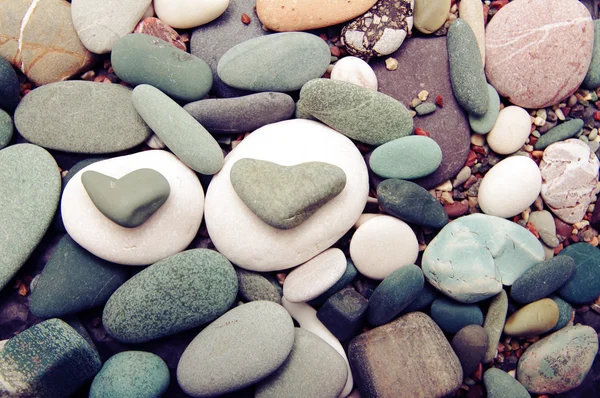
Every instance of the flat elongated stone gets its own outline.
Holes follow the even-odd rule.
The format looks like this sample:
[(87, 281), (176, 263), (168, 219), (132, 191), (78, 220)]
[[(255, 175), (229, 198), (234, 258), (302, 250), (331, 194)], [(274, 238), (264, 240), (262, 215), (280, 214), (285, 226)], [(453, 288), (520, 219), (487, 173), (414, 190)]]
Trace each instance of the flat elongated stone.
[(463, 0), (459, 5), (459, 17), (466, 22), (471, 28), (477, 41), (478, 47), (480, 51), (481, 59), (482, 62), (485, 66), (485, 24), (487, 16), (484, 16), (484, 8), (479, 0)]
[(557, 237), (556, 227), (554, 218), (551, 213), (545, 210), (535, 211), (530, 213), (529, 222), (531, 222), (535, 227), (545, 245), (554, 248), (558, 246), (560, 242)]
[(600, 295), (600, 249), (597, 248), (587, 243), (579, 243), (571, 245), (562, 251), (561, 255), (570, 256), (575, 262), (575, 275), (565, 285), (560, 288), (559, 295), (571, 304), (583, 304), (591, 302)]
[(313, 306), (318, 306), (322, 305), (331, 297), (335, 294), (340, 291), (351, 283), (355, 279), (358, 274), (358, 272), (352, 261), (349, 259), (347, 259), (346, 269), (344, 273), (341, 277), (332, 287), (322, 294), (316, 298), (307, 302)]
[(541, 136), (533, 147), (537, 150), (543, 150), (551, 144), (555, 142), (562, 141), (571, 138), (577, 134), (582, 129), (584, 125), (584, 121), (581, 119), (573, 119), (560, 124), (551, 129)]
[(498, 345), (504, 326), (508, 308), (508, 297), (506, 291), (502, 290), (499, 294), (492, 299), (487, 311), (483, 326), (488, 336), (488, 346), (484, 357), (483, 358), (483, 363), (489, 363), (496, 357), (498, 349)]
[(511, 289), (511, 297), (516, 301), (522, 303), (529, 303), (540, 299), (546, 297), (558, 289), (572, 278), (575, 272), (575, 262), (571, 257), (564, 255), (559, 255), (536, 265), (526, 271), (516, 280)]

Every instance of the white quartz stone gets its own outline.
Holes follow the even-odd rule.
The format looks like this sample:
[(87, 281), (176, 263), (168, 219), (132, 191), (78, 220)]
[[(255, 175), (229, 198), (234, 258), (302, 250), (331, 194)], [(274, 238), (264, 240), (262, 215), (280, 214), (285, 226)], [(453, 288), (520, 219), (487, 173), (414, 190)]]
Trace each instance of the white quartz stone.
[(531, 118), (526, 110), (517, 106), (508, 106), (500, 111), (496, 121), (492, 129), (487, 136), (487, 143), (493, 151), (499, 154), (512, 154), (521, 148), (525, 143), (531, 131)]
[(172, 27), (178, 29), (184, 29), (193, 28), (210, 22), (217, 18), (225, 12), (229, 4), (229, 0), (154, 0), (154, 7), (157, 17)]
[(355, 84), (365, 88), (377, 91), (378, 87), (377, 77), (376, 77), (375, 73), (368, 63), (358, 57), (348, 56), (338, 60), (334, 65), (330, 77), (333, 80), (337, 80)]

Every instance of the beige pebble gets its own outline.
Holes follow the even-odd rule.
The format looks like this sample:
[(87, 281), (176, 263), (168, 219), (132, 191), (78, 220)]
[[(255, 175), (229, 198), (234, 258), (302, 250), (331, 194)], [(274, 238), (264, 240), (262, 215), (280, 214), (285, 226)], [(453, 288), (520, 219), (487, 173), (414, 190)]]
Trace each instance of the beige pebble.
[(480, 51), (482, 63), (485, 65), (485, 33), (483, 9), (482, 4), (480, 0), (461, 0), (459, 6), (459, 17), (464, 20), (471, 28), (476, 38)]
[(505, 335), (521, 337), (532, 337), (547, 332), (555, 326), (558, 320), (559, 314), (559, 310), (557, 304), (551, 299), (545, 298), (527, 305), (522, 308), (510, 316), (505, 323), (504, 331)]
[(398, 66), (398, 62), (395, 58), (391, 58), (391, 57), (385, 60), (386, 69), (392, 71), (396, 70)]
[(382, 214), (368, 213), (363, 213), (359, 218), (355, 224), (354, 227), (358, 229), (359, 227), (369, 220), (376, 217), (381, 215)]
[(435, 190), (441, 191), (450, 192), (454, 189), (450, 180), (448, 180), (446, 181), (435, 188)]

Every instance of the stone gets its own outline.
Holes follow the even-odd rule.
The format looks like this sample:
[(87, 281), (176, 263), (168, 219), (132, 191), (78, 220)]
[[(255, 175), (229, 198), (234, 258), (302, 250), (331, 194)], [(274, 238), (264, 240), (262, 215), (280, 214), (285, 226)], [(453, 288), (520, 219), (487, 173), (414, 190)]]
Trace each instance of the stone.
[(389, 179), (384, 181), (377, 186), (377, 196), (380, 207), (386, 212), (407, 222), (435, 229), (442, 229), (448, 222), (448, 217), (442, 205), (426, 190), (413, 182), (396, 179)]
[(512, 376), (500, 369), (494, 368), (490, 368), (484, 373), (483, 378), (487, 393), (488, 398), (502, 398), (508, 396), (514, 398), (530, 398), (531, 396), (522, 384), (520, 383)]
[(347, 259), (346, 268), (344, 273), (338, 281), (330, 288), (327, 291), (316, 298), (309, 301), (308, 303), (313, 306), (320, 306), (324, 304), (328, 299), (341, 290), (349, 285), (357, 276), (358, 272), (352, 261), (349, 259)]
[(270, 301), (280, 304), (282, 295), (282, 288), (279, 284), (276, 279), (267, 274), (262, 274), (257, 272), (249, 271), (236, 267), (235, 269), (238, 279), (238, 293), (245, 301), (259, 301), (263, 300)]
[(543, 150), (551, 144), (557, 142), (566, 140), (573, 137), (582, 130), (585, 122), (581, 119), (572, 119), (554, 127), (540, 137), (534, 146), (535, 150)]
[(111, 52), (111, 51), (120, 38), (132, 32), (139, 21), (150, 4), (152, 0), (137, 0), (124, 3), (117, 0), (102, 1), (94, 0), (71, 0), (71, 15), (74, 27), (83, 45), (92, 52), (98, 54), (103, 54)]
[(480, 1), (478, 0), (464, 0), (459, 3), (459, 17), (470, 26), (473, 32), (477, 42), (481, 57), (480, 58), (485, 67), (485, 23), (488, 17), (484, 15), (484, 10)]
[(161, 397), (167, 390), (170, 380), (169, 370), (166, 363), (158, 356), (152, 353), (140, 351), (124, 351), (112, 356), (105, 362), (100, 371), (95, 377), (92, 383), (89, 394), (89, 398), (101, 398), (110, 396), (126, 398), (143, 397)]
[(516, 106), (509, 106), (502, 109), (499, 113), (495, 123), (486, 138), (487, 143), (494, 152), (504, 155), (513, 153), (520, 149), (525, 143), (529, 136), (531, 129), (531, 119), (528, 112), (523, 108)]
[(407, 265), (396, 270), (386, 277), (377, 287), (369, 298), (368, 320), (371, 325), (378, 326), (382, 325), (391, 321), (407, 307), (419, 294), (423, 290), (424, 280), (423, 273), (419, 267), (415, 265)]
[(154, 13), (152, 7), (152, 16), (148, 16), (141, 20), (136, 26), (133, 33), (139, 33), (149, 35), (163, 40), (173, 46), (183, 51), (187, 51), (187, 47), (181, 36), (171, 27), (164, 22), (157, 18), (153, 17)]
[(451, 2), (450, 0), (414, 0), (414, 27), (421, 32), (425, 34), (432, 34), (444, 25), (450, 10)]
[(415, 109), (414, 109), (418, 116), (424, 116), (433, 113), (437, 109), (435, 104), (431, 102), (423, 102), (415, 107)]
[[(353, 234), (350, 243), (350, 255), (353, 262), (360, 273), (369, 278), (382, 280), (396, 270), (415, 263), (418, 255), (418, 243), (414, 232), (405, 222), (390, 216), (380, 216), (369, 220), (360, 226)], [(372, 249), (377, 246), (377, 250)]]
[(124, 343), (139, 343), (153, 340), (209, 323), (227, 311), (234, 303), (237, 293), (237, 277), (231, 263), (218, 252), (206, 249), (192, 249), (175, 254), (155, 263), (134, 276), (113, 293), (104, 308), (102, 322), (104, 327), (110, 336)]
[(388, 324), (373, 329), (354, 338), (348, 348), (348, 354), (361, 396), (365, 398), (374, 397), (397, 397), (400, 388), (409, 397), (442, 397), (451, 394), (460, 387), (463, 377), (460, 363), (439, 327), (426, 314), (415, 312), (406, 315)]
[(143, 119), (154, 132), (177, 157), (190, 168), (199, 173), (209, 175), (217, 173), (223, 165), (223, 153), (219, 145), (209, 132), (172, 99), (155, 87), (143, 83), (135, 88), (132, 95), (133, 105)]
[(552, 329), (557, 323), (559, 316), (559, 312), (558, 307), (552, 299), (545, 298), (529, 304), (520, 309), (509, 317), (506, 321), (504, 329), (504, 334), (509, 336), (526, 337), (531, 337), (540, 335)]
[(347, 368), (344, 359), (330, 346), (318, 336), (306, 330), (299, 328), (294, 328), (295, 335), (293, 347), (287, 359), (276, 371), (258, 383), (256, 387), (255, 398), (290, 398), (297, 397), (299, 392), (306, 396), (318, 398), (337, 397), (343, 390), (347, 377)]
[(557, 247), (560, 243), (557, 237), (555, 222), (553, 217), (551, 213), (545, 210), (535, 211), (530, 213), (528, 222), (532, 223), (534, 225), (544, 244), (552, 248)]
[(479, 116), (472, 114), (469, 115), (469, 123), (471, 128), (475, 133), (482, 134), (486, 134), (491, 131), (497, 121), (500, 110), (500, 98), (493, 86), (487, 84), (489, 99), (489, 104), (487, 112), (483, 116)]
[(573, 309), (570, 304), (563, 300), (559, 296), (553, 295), (549, 297), (554, 301), (557, 306), (559, 310), (559, 316), (558, 320), (556, 324), (550, 331), (551, 332), (562, 329), (564, 327), (568, 325), (571, 320), (573, 316)]
[(8, 340), (0, 351), (0, 374), (2, 374), (2, 385), (0, 385), (0, 395), (7, 397), (44, 397), (55, 398), (69, 396), (100, 370), (102, 364), (99, 356), (83, 337), (70, 326), (61, 320), (55, 318), (37, 324)]
[(217, 66), (217, 72), (222, 81), (235, 88), (254, 91), (292, 91), (300, 89), (305, 83), (313, 79), (321, 77), (325, 73), (330, 61), (330, 51), (328, 46), (320, 37), (304, 32), (287, 32), (254, 38), (243, 42), (228, 50), (220, 59)]
[(121, 79), (134, 86), (144, 84), (153, 86), (173, 98), (182, 101), (188, 102), (200, 100), (207, 95), (212, 86), (212, 71), (206, 62), (199, 58), (173, 46), (164, 40), (145, 34), (136, 33), (124, 36), (115, 44), (111, 54), (111, 63), (115, 74)]
[(297, 106), (300, 111), (315, 118), (352, 139), (371, 145), (379, 145), (392, 140), (410, 135), (413, 129), (413, 123), (412, 118), (404, 105), (391, 97), (373, 90), (366, 89), (351, 83), (327, 79), (315, 79), (305, 84), (300, 92), (300, 99)]
[(488, 337), (488, 344), (486, 352), (482, 362), (486, 364), (492, 361), (496, 357), (498, 350), (498, 345), (504, 326), (507, 314), (508, 306), (508, 297), (506, 291), (503, 290), (491, 300), (485, 318), (483, 326)]
[(8, 112), (12, 112), (16, 107), (19, 101), (19, 95), (20, 87), (18, 77), (15, 71), (9, 62), (0, 55), (0, 108)]
[(206, 99), (186, 104), (183, 108), (191, 115), (205, 128), (210, 132), (216, 134), (238, 134), (253, 131), (267, 124), (274, 123), (292, 118), (295, 108), (295, 104), (292, 98), (285, 93), (265, 92), (233, 98), (215, 99)]
[(0, 290), (3, 289), (26, 261), (44, 236), (52, 220), (60, 198), (61, 180), (59, 169), (52, 156), (45, 150), (35, 145), (29, 144), (16, 144), (0, 150), (0, 200), (3, 204), (0, 208), (0, 235), (3, 237), (0, 244)]
[(600, 86), (600, 22), (596, 20), (594, 22), (594, 33), (592, 58), (586, 75), (581, 85), (583, 88), (590, 89), (594, 89)]
[(291, 229), (297, 227), (308, 219), (320, 208), (342, 192), (346, 184), (346, 175), (340, 167), (322, 162), (307, 162), (292, 166), (282, 166), (275, 163), (257, 159), (246, 158), (238, 160), (230, 169), (230, 181), (237, 195), (252, 212), (263, 221), (274, 228), (283, 229)]
[(479, 187), (478, 196), (479, 206), (484, 213), (494, 216), (505, 218), (512, 217), (529, 208), (539, 196), (542, 185), (542, 177), (536, 162), (526, 156), (512, 156), (501, 161), (492, 167), (484, 176)]
[(345, 288), (331, 296), (319, 309), (316, 314), (318, 318), (329, 330), (335, 337), (341, 341), (346, 341), (358, 334), (364, 325), (367, 313), (369, 302), (360, 294), (351, 288)]
[[(354, 144), (343, 135), (317, 122), (305, 120), (290, 120), (264, 126), (249, 135), (226, 157), (223, 169), (213, 177), (206, 194), (205, 216), (208, 232), (215, 247), (235, 264), (245, 269), (260, 271), (271, 271), (285, 269), (301, 264), (328, 248), (342, 237), (352, 227), (363, 211), (368, 195), (368, 173), (362, 156)], [(297, 227), (289, 230), (278, 230), (265, 223), (252, 212), (237, 195), (230, 182), (230, 172), (233, 165), (241, 158), (253, 158), (288, 166), (309, 162), (325, 162), (341, 168), (346, 175), (346, 186), (342, 192), (323, 206), (311, 217)]]
[(464, 303), (474, 303), (496, 295), (502, 290), (502, 285), (510, 286), (524, 272), (536, 264), (544, 260), (544, 252), (541, 243), (526, 229), (512, 222), (498, 217), (482, 214), (472, 214), (455, 220), (444, 227), (425, 249), (422, 260), (422, 268), (425, 276), (432, 285), (451, 298)]
[(411, 33), (413, 25), (413, 9), (414, 1), (410, 0), (393, 1), (389, 0), (379, 0), (369, 10), (344, 26), (341, 32), (341, 40), (350, 55), (354, 55), (367, 60), (372, 57), (388, 55), (397, 50)]
[(430, 284), (425, 281), (423, 288), (416, 297), (401, 313), (408, 313), (418, 311), (429, 312), (429, 308), (431, 305), (440, 295), (439, 291)]
[(461, 363), (464, 375), (470, 375), (474, 372), (484, 356), (488, 346), (488, 337), (486, 331), (480, 325), (467, 325), (458, 331), (452, 339), (451, 341), (451, 345)]
[(229, 0), (155, 0), (153, 3), (157, 17), (172, 27), (178, 29), (186, 29), (198, 27), (214, 20), (224, 13), (229, 5)]
[(377, 77), (369, 64), (360, 58), (352, 56), (347, 56), (335, 62), (330, 74), (330, 79), (333, 80), (343, 81), (361, 86), (361, 87), (377, 91), (378, 87)]
[(59, 242), (45, 266), (31, 294), (29, 301), (29, 306), (31, 313), (38, 317), (43, 318), (63, 317), (103, 305), (117, 288), (123, 284), (129, 277), (128, 270), (98, 258), (86, 251), (74, 242), (69, 236), (65, 235)]
[(591, 152), (589, 146), (580, 140), (576, 139), (568, 139), (568, 140), (552, 144), (545, 149), (539, 166), (542, 178), (541, 195), (549, 209), (559, 218), (566, 223), (572, 224), (582, 220), (588, 208), (597, 189), (599, 167), (600, 163), (594, 152)]
[(532, 344), (524, 353), (519, 360), (517, 370), (517, 378), (531, 394), (556, 394), (568, 391), (580, 385), (590, 369), (598, 350), (598, 338), (593, 328), (582, 325), (578, 325), (564, 328)]
[(28, 141), (46, 148), (69, 152), (95, 154), (116, 152), (132, 148), (142, 143), (150, 134), (148, 127), (136, 111), (132, 102), (131, 90), (118, 84), (108, 84), (85, 81), (65, 81), (38, 87), (23, 98), (16, 109), (14, 117), (17, 130)]
[(9, 144), (12, 139), (13, 135), (13, 121), (10, 115), (4, 111), (5, 110), (0, 109), (0, 149), (4, 148)]
[[(149, 265), (185, 249), (193, 240), (201, 224), (204, 204), (202, 187), (196, 175), (173, 155), (163, 150), (152, 150), (96, 162), (87, 166), (74, 175), (66, 186), (62, 196), (61, 205), (62, 218), (66, 231), (82, 247), (98, 257), (117, 264), (136, 265)], [(94, 205), (82, 184), (81, 177), (85, 171), (95, 171), (116, 179), (141, 168), (151, 168), (163, 175), (167, 180), (171, 188), (169, 198), (158, 211), (143, 224), (136, 228), (124, 228), (104, 216)], [(169, 231), (168, 239), (164, 235), (164, 231)]]
[(451, 334), (455, 334), (467, 325), (482, 325), (484, 321), (481, 309), (476, 304), (463, 304), (450, 299), (445, 296), (434, 301), (431, 306), (431, 317), (444, 332)]
[(530, 303), (548, 296), (557, 290), (572, 278), (575, 272), (575, 262), (571, 257), (564, 255), (560, 255), (548, 260), (542, 262), (529, 269), (518, 278), (514, 283), (511, 289), (511, 298), (520, 303)]
[(266, 301), (255, 301), (234, 308), (217, 319), (200, 332), (184, 351), (177, 367), (177, 379), (183, 391), (193, 397), (213, 396), (235, 391), (255, 383), (271, 374), (285, 362), (293, 348), (295, 337), (293, 321), (284, 308), (277, 304)]
[(481, 116), (485, 115), (489, 107), (489, 94), (477, 41), (472, 29), (468, 23), (460, 18), (458, 18), (451, 23), (448, 32), (447, 42), (449, 66), (452, 86), (456, 100), (464, 110), (470, 114)]
[(595, 300), (600, 294), (600, 249), (586, 243), (576, 243), (568, 246), (559, 254), (571, 257), (575, 262), (575, 274), (568, 282), (559, 289), (559, 295), (565, 300), (571, 304), (586, 304)]
[[(594, 29), (591, 17), (584, 5), (575, 0), (535, 0), (526, 2), (518, 1), (501, 8), (486, 27), (486, 72), (488, 80), (502, 97), (508, 97), (509, 101), (521, 107), (537, 109), (554, 105), (569, 97), (577, 89), (587, 73), (592, 54), (594, 33)], [(526, 47), (529, 51), (519, 51)]]

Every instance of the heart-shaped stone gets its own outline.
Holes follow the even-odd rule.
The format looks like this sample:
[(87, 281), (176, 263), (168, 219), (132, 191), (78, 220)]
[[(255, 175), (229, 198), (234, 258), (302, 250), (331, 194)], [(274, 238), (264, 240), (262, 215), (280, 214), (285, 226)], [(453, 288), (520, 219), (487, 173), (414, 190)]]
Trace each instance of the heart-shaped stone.
[(140, 226), (166, 202), (170, 193), (170, 185), (166, 178), (156, 170), (145, 168), (136, 170), (118, 179), (111, 177), (95, 171), (85, 171), (81, 177), (81, 181), (90, 198), (98, 210), (109, 219), (121, 226), (128, 228), (134, 228)]
[(307, 219), (326, 203), (340, 193), (344, 189), (346, 182), (345, 172), (339, 167), (323, 162), (308, 162), (293, 166), (283, 166), (272, 162), (247, 158), (237, 160), (230, 170), (230, 178), (232, 186), (241, 199), (258, 217), (271, 226), (281, 229), (290, 229), (299, 225)]

